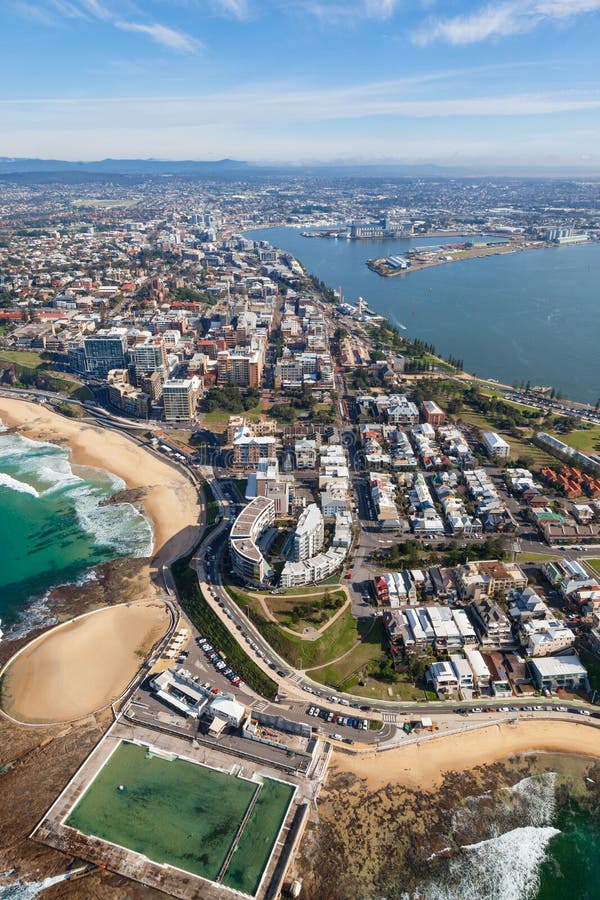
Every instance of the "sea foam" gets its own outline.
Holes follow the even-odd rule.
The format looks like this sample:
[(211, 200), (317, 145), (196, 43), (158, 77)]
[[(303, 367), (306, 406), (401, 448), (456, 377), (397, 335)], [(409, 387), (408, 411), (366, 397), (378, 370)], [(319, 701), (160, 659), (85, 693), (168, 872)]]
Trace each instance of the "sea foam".
[(551, 826), (540, 827), (528, 826), (514, 829), (497, 837), (462, 847), (458, 853), (448, 861), (443, 876), (421, 885), (413, 895), (413, 900), (480, 900), (533, 900), (537, 893), (540, 881), (540, 872), (550, 840), (561, 831)]
[(144, 557), (152, 555), (153, 535), (151, 523), (130, 502), (100, 506), (100, 501), (126, 488), (125, 482), (117, 476), (100, 469), (89, 467), (77, 467), (79, 474), (73, 470), (68, 450), (48, 442), (34, 441), (21, 435), (12, 433), (3, 435), (0, 444), (0, 466), (13, 470), (13, 474), (0, 473), (0, 486), (26, 493), (39, 499), (51, 495), (64, 497), (72, 503), (80, 527), (93, 537), (95, 544), (121, 556)]
[(29, 494), (35, 497), (39, 497), (39, 492), (31, 485), (26, 482), (17, 479), (8, 474), (0, 472), (0, 488), (5, 488), (19, 492)]

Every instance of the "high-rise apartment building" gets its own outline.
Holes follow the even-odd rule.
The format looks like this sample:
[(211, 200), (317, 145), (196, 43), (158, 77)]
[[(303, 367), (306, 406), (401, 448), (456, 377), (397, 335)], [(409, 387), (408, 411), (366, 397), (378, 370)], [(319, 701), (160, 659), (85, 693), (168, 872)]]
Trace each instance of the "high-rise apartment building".
[(165, 420), (179, 422), (190, 421), (195, 414), (201, 382), (196, 376), (190, 379), (174, 379), (166, 381), (163, 387), (163, 399)]

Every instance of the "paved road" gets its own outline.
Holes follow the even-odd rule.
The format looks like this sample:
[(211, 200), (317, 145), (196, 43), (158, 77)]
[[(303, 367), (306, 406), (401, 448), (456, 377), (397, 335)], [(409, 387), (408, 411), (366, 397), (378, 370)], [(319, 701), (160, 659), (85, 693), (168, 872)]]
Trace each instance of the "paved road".
[[(564, 715), (555, 711), (556, 705), (564, 705), (573, 710), (567, 717), (579, 716), (578, 707), (594, 708), (583, 704), (569, 704), (535, 698), (511, 699), (504, 701), (498, 698), (482, 699), (475, 702), (456, 702), (400, 703), (392, 701), (375, 701), (336, 692), (336, 696), (345, 703), (328, 700), (332, 695), (328, 689), (310, 680), (302, 669), (294, 667), (278, 656), (231, 598), (221, 583), (219, 562), (227, 541), (229, 522), (223, 522), (201, 545), (194, 560), (200, 583), (204, 587), (207, 600), (215, 611), (254, 661), (279, 684), (280, 701), (275, 708), (287, 716), (314, 725), (316, 721), (326, 734), (336, 732), (354, 739), (383, 742), (389, 740), (391, 732), (408, 720), (414, 720), (424, 716), (434, 717), (444, 729), (468, 727), (475, 721), (486, 722), (504, 718), (513, 720), (516, 715), (545, 718), (549, 715)], [(362, 717), (384, 719), (383, 732), (358, 732), (354, 730), (344, 731), (335, 723), (328, 725), (307, 715), (308, 707), (317, 705), (336, 714), (353, 714)], [(208, 467), (202, 472), (209, 480), (215, 494), (219, 499), (224, 515), (229, 516), (230, 505)], [(538, 710), (522, 710), (535, 705), (540, 706)], [(497, 708), (507, 706), (505, 711), (498, 713)], [(479, 711), (466, 713), (466, 709)]]

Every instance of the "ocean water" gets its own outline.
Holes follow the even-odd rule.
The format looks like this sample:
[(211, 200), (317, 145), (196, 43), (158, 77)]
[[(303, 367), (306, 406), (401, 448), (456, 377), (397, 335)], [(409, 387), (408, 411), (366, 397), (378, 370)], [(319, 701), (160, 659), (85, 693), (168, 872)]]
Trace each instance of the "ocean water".
[(150, 555), (152, 550), (152, 530), (149, 521), (127, 502), (102, 506), (102, 502), (125, 488), (125, 483), (113, 475), (93, 468), (73, 466), (66, 449), (49, 443), (37, 442), (2, 429), (0, 433), (0, 543), (2, 562), (0, 569), (0, 614), (5, 632), (28, 630), (41, 618), (46, 618), (44, 596), (51, 587), (88, 578), (93, 566), (118, 557), (140, 557)]
[(306, 238), (295, 228), (278, 227), (247, 232), (249, 238), (265, 240), (297, 257), (309, 271), (335, 289), (342, 288), (346, 300), (353, 303), (362, 295), (373, 310), (406, 329), (406, 335), (432, 342), (442, 355), (463, 358), (466, 370), (511, 384), (522, 381), (553, 386), (567, 396), (594, 404), (600, 397), (600, 355), (597, 348), (600, 335), (600, 243), (540, 249), (457, 262), (385, 279), (365, 267), (366, 259), (404, 253), (412, 246), (437, 245), (460, 238), (359, 241)]
[[(595, 900), (600, 896), (600, 813), (597, 789), (594, 796), (586, 796), (584, 779), (580, 776), (564, 775), (549, 772), (523, 779), (513, 787), (468, 798), (454, 814), (447, 854), (431, 859), (431, 874), (410, 895), (404, 895), (404, 900), (561, 900)], [(464, 836), (480, 833), (482, 840), (464, 844)]]
[(29, 882), (25, 883), (17, 882), (10, 882), (11, 874), (0, 873), (0, 900), (33, 900), (54, 885), (62, 882), (66, 880), (64, 875), (50, 877), (38, 882)]

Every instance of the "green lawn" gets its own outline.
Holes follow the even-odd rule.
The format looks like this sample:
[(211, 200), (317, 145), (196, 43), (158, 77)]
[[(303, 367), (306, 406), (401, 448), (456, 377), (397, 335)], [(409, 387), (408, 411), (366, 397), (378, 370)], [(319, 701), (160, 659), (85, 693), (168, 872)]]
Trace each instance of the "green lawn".
[(534, 469), (549, 465), (555, 465), (556, 459), (546, 452), (528, 441), (526, 437), (515, 438), (507, 431), (498, 429), (492, 422), (479, 412), (469, 409), (465, 409), (459, 414), (459, 419), (478, 428), (483, 431), (490, 431), (498, 433), (511, 445), (511, 459), (514, 460), (520, 457), (530, 457)]
[(358, 685), (352, 688), (352, 693), (356, 695), (375, 700), (410, 701), (420, 701), (435, 700), (436, 696), (432, 692), (414, 687), (412, 682), (402, 680), (395, 683), (390, 683), (380, 682), (370, 678), (365, 686)]
[(561, 434), (557, 432), (550, 432), (554, 436), (575, 449), (585, 453), (595, 452), (600, 450), (600, 426), (594, 426), (584, 429), (578, 429), (567, 434)]
[(230, 411), (216, 410), (209, 412), (203, 414), (202, 423), (202, 427), (214, 433), (222, 434), (225, 430), (231, 415), (240, 415), (251, 421), (257, 421), (263, 413), (262, 400), (256, 406), (239, 413), (234, 413)]
[[(312, 680), (332, 687), (339, 691), (350, 691), (357, 693), (356, 687), (358, 683), (360, 675), (371, 662), (380, 660), (385, 654), (378, 646), (371, 644), (357, 644), (347, 656), (337, 662), (319, 669), (313, 669), (307, 673)], [(371, 683), (374, 679), (368, 678), (367, 683)]]
[(191, 438), (192, 432), (187, 429), (180, 429), (165, 427), (163, 425), (162, 430), (169, 440), (170, 442), (183, 449), (187, 452), (191, 446)]
[(600, 559), (596, 558), (597, 559), (588, 559), (590, 558), (586, 559), (586, 563), (590, 565), (592, 568), (600, 573)]
[(0, 353), (0, 360), (11, 362), (29, 369), (35, 369), (45, 364), (41, 357), (41, 354), (33, 351), (12, 351), (2, 350)]
[(232, 598), (249, 617), (273, 649), (293, 667), (304, 669), (325, 664), (349, 651), (358, 641), (357, 623), (349, 607), (339, 617), (326, 628), (322, 635), (314, 640), (305, 640), (283, 631), (279, 625), (267, 619), (258, 599), (249, 594), (245, 594), (229, 586), (227, 589)]
[(554, 554), (547, 554), (531, 552), (529, 553), (522, 553), (518, 554), (518, 563), (529, 562), (546, 562), (552, 560), (558, 559), (560, 555)]
[[(279, 623), (299, 633), (310, 627), (316, 629), (320, 628), (334, 616), (346, 600), (346, 595), (342, 592), (328, 592), (332, 605), (326, 607), (321, 604), (325, 597), (325, 593), (309, 595), (308, 597), (287, 597), (283, 595), (270, 596), (264, 600), (268, 607)], [(337, 601), (339, 606), (333, 606), (333, 601)]]
[(42, 378), (48, 382), (48, 387), (73, 399), (82, 400), (94, 398), (92, 392), (78, 380), (66, 373), (56, 373), (51, 368), (51, 364), (43, 360), (40, 354), (35, 352), (15, 351), (0, 351), (0, 362), (9, 362), (15, 365), (20, 384), (24, 387), (36, 387), (33, 379)]

